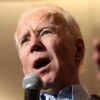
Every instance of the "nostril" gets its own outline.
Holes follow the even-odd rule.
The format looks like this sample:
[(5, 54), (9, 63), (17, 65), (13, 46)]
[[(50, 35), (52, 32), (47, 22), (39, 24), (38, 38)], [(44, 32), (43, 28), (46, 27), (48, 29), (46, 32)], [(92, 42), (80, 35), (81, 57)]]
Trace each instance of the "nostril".
[(31, 49), (31, 52), (38, 51), (45, 51), (46, 50), (45, 46), (41, 43), (36, 43), (38, 44), (34, 44)]

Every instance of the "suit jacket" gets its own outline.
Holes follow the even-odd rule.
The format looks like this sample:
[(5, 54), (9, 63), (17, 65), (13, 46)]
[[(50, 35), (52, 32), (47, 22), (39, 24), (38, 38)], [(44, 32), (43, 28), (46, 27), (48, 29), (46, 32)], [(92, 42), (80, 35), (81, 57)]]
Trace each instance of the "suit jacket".
[(100, 100), (100, 97), (95, 94), (91, 95), (91, 100)]

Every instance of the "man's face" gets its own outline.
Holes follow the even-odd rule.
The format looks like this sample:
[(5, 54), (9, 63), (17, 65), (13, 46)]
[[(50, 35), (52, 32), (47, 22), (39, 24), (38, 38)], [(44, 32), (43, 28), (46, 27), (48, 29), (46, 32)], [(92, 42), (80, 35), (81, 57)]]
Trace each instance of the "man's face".
[(45, 11), (41, 11), (40, 9), (40, 11), (32, 13), (31, 13), (28, 15), (23, 17), (23, 18), (19, 23), (16, 31), (19, 45), (19, 54), (23, 69), (24, 74), (38, 74), (41, 78), (43, 82), (44, 86), (44, 88), (47, 88), (53, 85), (60, 84), (60, 83), (63, 85), (70, 81), (74, 71), (75, 71), (75, 56), (76, 50), (74, 38), (67, 32), (63, 26), (63, 21), (62, 23), (61, 17), (56, 14), (50, 15), (52, 14), (49, 14)]
[(98, 72), (97, 79), (100, 80), (100, 38), (94, 38), (93, 41), (93, 47), (94, 51), (93, 54), (93, 58), (95, 62), (98, 67), (99, 72), (98, 70)]

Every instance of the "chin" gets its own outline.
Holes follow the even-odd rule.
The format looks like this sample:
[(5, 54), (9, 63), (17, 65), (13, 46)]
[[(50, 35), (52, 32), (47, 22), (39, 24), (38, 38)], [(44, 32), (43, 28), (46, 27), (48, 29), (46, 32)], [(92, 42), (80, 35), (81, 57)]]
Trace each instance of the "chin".
[(49, 73), (43, 76), (41, 76), (41, 78), (43, 82), (43, 89), (49, 89), (53, 87), (55, 87), (55, 85), (57, 82), (57, 78), (54, 76), (57, 76), (53, 73)]
[(50, 82), (50, 80), (48, 81), (43, 82), (43, 89), (46, 89), (44, 90), (49, 89), (53, 87), (54, 87), (56, 82), (54, 81)]

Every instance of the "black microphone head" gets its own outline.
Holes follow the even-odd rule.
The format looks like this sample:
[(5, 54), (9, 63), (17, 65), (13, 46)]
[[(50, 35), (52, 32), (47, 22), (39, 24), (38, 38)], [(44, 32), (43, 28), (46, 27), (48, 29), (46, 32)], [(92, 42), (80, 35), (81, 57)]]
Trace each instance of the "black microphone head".
[(39, 89), (40, 90), (41, 89), (43, 84), (41, 79), (38, 75), (34, 74), (29, 75), (25, 76), (25, 78), (23, 80), (23, 88), (25, 89), (29, 89), (27, 88), (32, 89)]

